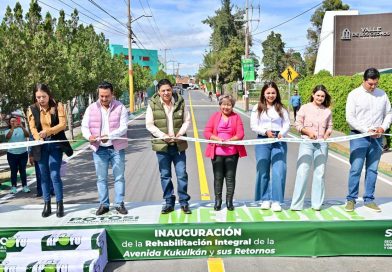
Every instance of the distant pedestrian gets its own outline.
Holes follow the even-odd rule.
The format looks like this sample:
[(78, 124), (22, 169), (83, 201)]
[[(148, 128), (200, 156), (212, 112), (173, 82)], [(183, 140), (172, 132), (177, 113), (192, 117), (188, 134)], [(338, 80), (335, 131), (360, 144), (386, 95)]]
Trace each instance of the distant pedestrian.
[(221, 94), (219, 93), (221, 92), (216, 92), (216, 98), (219, 105), (219, 98)]
[(149, 106), (148, 105), (148, 93), (149, 92), (145, 91), (143, 93), (143, 98), (144, 102), (143, 100), (144, 106), (145, 107)]
[[(325, 194), (325, 172), (328, 155), (328, 144), (323, 142), (311, 143), (305, 142), (300, 144), (297, 162), (297, 170), (294, 190), (290, 209), (298, 211), (303, 209), (307, 187), (308, 177), (313, 162), (314, 168), (312, 181), (311, 204), (313, 210), (319, 211), (323, 203)], [(325, 139), (329, 138), (332, 132), (332, 113), (329, 107), (331, 102), (331, 98), (327, 90), (324, 85), (318, 85), (313, 89), (310, 102), (301, 107), (298, 113), (295, 124), (296, 128), (301, 134), (301, 138), (314, 140), (321, 139)]]
[(187, 142), (176, 138), (185, 135), (190, 123), (190, 114), (181, 95), (173, 92), (172, 83), (167, 79), (162, 79), (157, 83), (158, 92), (152, 96), (146, 112), (146, 128), (151, 133), (154, 138), (166, 138), (164, 139), (157, 139), (152, 141), (152, 148), (156, 153), (159, 166), (160, 176), (163, 193), (163, 197), (166, 203), (162, 208), (161, 213), (166, 214), (174, 211), (176, 197), (174, 194), (174, 188), (172, 180), (172, 165), (173, 163), (177, 179), (177, 190), (180, 204), (182, 211), (186, 214), (191, 214), (189, 203), (190, 197), (187, 192), (188, 186), (188, 175), (186, 171), (186, 155), (185, 151), (188, 147)]
[(365, 163), (365, 191), (363, 196), (364, 206), (376, 212), (382, 211), (374, 201), (374, 194), (378, 172), (378, 166), (382, 152), (382, 134), (391, 126), (392, 116), (391, 105), (388, 97), (385, 92), (377, 87), (380, 76), (379, 70), (373, 68), (369, 68), (364, 72), (362, 85), (350, 92), (347, 98), (346, 109), (346, 120), (350, 127), (352, 135), (364, 133), (374, 133), (371, 136), (350, 140), (350, 162), (351, 166), (349, 174), (347, 202), (345, 208), (346, 211), (351, 212), (354, 210), (358, 193), (361, 173)]
[(109, 212), (110, 202), (109, 200), (108, 175), (109, 166), (111, 163), (114, 177), (115, 205), (116, 212), (126, 215), (128, 212), (124, 205), (125, 187), (125, 180), (124, 176), (125, 166), (125, 150), (128, 146), (127, 135), (128, 111), (122, 103), (114, 99), (113, 91), (113, 87), (111, 83), (104, 81), (98, 85), (98, 101), (89, 105), (85, 112), (82, 122), (81, 130), (84, 138), (90, 141), (90, 148), (94, 151), (93, 156), (97, 178), (98, 193), (100, 205), (95, 214), (99, 216)]
[[(11, 148), (7, 150), (7, 160), (10, 167), (11, 173), (11, 193), (16, 195), (17, 191), (17, 173), (19, 172), (24, 192), (29, 194), (30, 190), (28, 186), (27, 187), (26, 167), (28, 159), (28, 153), (26, 147), (22, 147), (18, 148)], [(27, 140), (29, 136), (28, 132), (16, 117), (11, 117), (9, 121), (9, 129), (5, 131), (6, 139), (9, 143), (23, 142)]]
[[(261, 208), (266, 210), (270, 209), (275, 212), (282, 212), (281, 204), (284, 200), (287, 164), (287, 142), (276, 142), (269, 144), (260, 144), (255, 146), (256, 164), (256, 178), (255, 201), (262, 201)], [(255, 105), (252, 110), (250, 123), (252, 131), (257, 132), (257, 139), (278, 138), (286, 137), (290, 127), (290, 122), (288, 112), (282, 103), (279, 91), (275, 82), (266, 82), (262, 88), (258, 104)]]
[(297, 113), (301, 106), (301, 98), (298, 94), (298, 92), (299, 91), (295, 90), (293, 96), (291, 96), (290, 101), (290, 103), (293, 109), (294, 115), (294, 120), (295, 122), (296, 118)]

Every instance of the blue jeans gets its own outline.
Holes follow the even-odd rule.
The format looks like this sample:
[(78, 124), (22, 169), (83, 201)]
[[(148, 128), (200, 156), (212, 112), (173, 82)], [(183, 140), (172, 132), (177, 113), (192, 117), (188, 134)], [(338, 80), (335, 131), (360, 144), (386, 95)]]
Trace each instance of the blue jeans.
[[(256, 178), (255, 201), (263, 201), (270, 200), (282, 203), (284, 200), (284, 195), (286, 178), (287, 162), (286, 164), (287, 156), (287, 143), (283, 142), (276, 142), (278, 143), (255, 145), (256, 163), (257, 161), (256, 170)], [(271, 186), (269, 186), (270, 182), (270, 176), (271, 164), (272, 166), (272, 171)], [(258, 138), (264, 138), (266, 137), (258, 136)]]
[(172, 174), (171, 167), (172, 163), (174, 164), (177, 180), (177, 186), (179, 201), (181, 206), (188, 205), (188, 201), (190, 200), (190, 196), (187, 194), (188, 180), (188, 175), (186, 171), (186, 156), (185, 151), (179, 152), (176, 146), (169, 146), (168, 152), (156, 152), (157, 157), (159, 166), (161, 180), (161, 184), (163, 192), (163, 197), (165, 200), (167, 205), (174, 206), (176, 198), (174, 194), (174, 189), (172, 181)]
[(109, 147), (104, 147), (100, 146), (96, 152), (93, 152), (93, 157), (96, 171), (97, 179), (97, 183), (98, 193), (100, 204), (109, 207), (110, 205), (109, 197), (108, 180), (108, 176), (109, 164), (113, 165), (112, 166), (113, 174), (114, 178), (115, 200), (115, 206), (119, 206), (123, 203), (125, 192), (125, 180), (124, 176), (125, 164), (125, 150), (115, 150), (113, 146)]
[(41, 184), (44, 202), (49, 202), (51, 197), (51, 181), (53, 184), (54, 190), (56, 197), (56, 201), (58, 202), (63, 200), (63, 185), (60, 174), (60, 170), (62, 162), (62, 155), (63, 153), (58, 143), (52, 143), (48, 144), (43, 144), (41, 148), (41, 158), (38, 162), (41, 175)]
[(320, 209), (324, 200), (325, 192), (325, 171), (328, 154), (328, 143), (300, 143), (297, 165), (297, 171), (292, 201), (291, 205), (291, 209), (298, 210), (302, 210), (306, 193), (308, 177), (310, 172), (310, 168), (313, 161), (314, 167), (312, 184), (311, 203), (313, 209)]
[[(34, 162), (35, 172), (36, 177), (37, 191), (37, 195), (42, 195), (41, 175), (39, 166), (38, 162)], [(54, 195), (54, 191), (53, 184), (50, 180), (50, 194), (53, 195)]]
[(349, 192), (347, 196), (347, 200), (355, 201), (358, 197), (359, 184), (362, 170), (364, 164), (366, 159), (365, 184), (365, 192), (363, 196), (364, 202), (367, 203), (374, 201), (374, 194), (378, 171), (378, 165), (381, 157), (382, 151), (382, 138), (378, 138), (364, 137), (365, 138), (355, 139), (350, 141), (350, 162), (351, 166), (349, 174), (348, 187)]
[(11, 183), (13, 187), (17, 187), (17, 174), (19, 170), (20, 177), (22, 184), (22, 186), (27, 186), (26, 169), (27, 162), (28, 158), (28, 153), (26, 152), (19, 154), (15, 154), (7, 152), (7, 158), (11, 173)]

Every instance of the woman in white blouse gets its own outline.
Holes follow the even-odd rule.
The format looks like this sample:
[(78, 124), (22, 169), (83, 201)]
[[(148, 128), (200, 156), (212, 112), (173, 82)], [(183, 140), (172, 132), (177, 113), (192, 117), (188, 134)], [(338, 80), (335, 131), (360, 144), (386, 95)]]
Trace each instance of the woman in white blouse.
[[(256, 178), (255, 201), (262, 201), (261, 208), (266, 210), (271, 208), (272, 211), (279, 212), (282, 210), (281, 205), (284, 199), (287, 163), (286, 165), (287, 151), (287, 143), (283, 142), (277, 142), (269, 144), (260, 144), (255, 146), (255, 151), (257, 163), (256, 168)], [(262, 89), (259, 101), (253, 108), (251, 115), (251, 129), (258, 134), (257, 139), (268, 138), (280, 138), (285, 137), (289, 130), (290, 124), (289, 115), (281, 100), (278, 88), (275, 82), (266, 82)], [(271, 165), (273, 168), (270, 175)], [(269, 185), (271, 179), (271, 187)]]

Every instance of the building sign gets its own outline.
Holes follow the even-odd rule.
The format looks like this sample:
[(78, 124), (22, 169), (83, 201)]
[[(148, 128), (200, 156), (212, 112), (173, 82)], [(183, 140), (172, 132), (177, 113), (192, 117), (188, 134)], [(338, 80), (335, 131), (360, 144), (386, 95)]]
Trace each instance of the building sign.
[(348, 28), (344, 28), (341, 35), (341, 40), (350, 40), (353, 38), (378, 38), (392, 35), (390, 31), (383, 31), (383, 28), (379, 26), (375, 27), (361, 27), (359, 32), (353, 32)]
[(353, 75), (364, 71), (369, 67), (376, 67), (379, 69), (391, 68), (392, 60), (391, 48), (392, 40), (392, 13), (384, 13), (382, 14), (350, 15), (335, 16), (334, 23), (334, 33), (333, 51), (333, 75)]

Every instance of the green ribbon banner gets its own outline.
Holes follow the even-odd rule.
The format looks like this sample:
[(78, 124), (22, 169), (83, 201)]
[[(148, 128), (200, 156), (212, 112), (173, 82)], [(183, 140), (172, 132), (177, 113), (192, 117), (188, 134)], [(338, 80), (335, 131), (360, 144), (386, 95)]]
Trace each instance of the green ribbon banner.
[(246, 256), (326, 256), (349, 255), (392, 255), (392, 220), (380, 221), (306, 222), (267, 222), (235, 224), (226, 223), (200, 224), (126, 226), (108, 227), (109, 260), (133, 260), (156, 259), (189, 258), (223, 257)]

